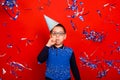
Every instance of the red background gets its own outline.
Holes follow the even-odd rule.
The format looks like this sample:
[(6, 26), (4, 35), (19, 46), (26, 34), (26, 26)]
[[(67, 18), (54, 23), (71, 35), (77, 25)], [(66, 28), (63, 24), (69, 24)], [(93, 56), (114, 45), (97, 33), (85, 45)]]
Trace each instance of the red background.
[[(120, 8), (120, 4), (119, 0), (78, 0), (79, 3), (80, 1), (84, 2), (85, 13), (90, 12), (88, 14), (84, 16), (85, 21), (83, 22), (77, 17), (73, 19), (67, 17), (68, 15), (73, 13), (75, 11), (70, 11), (65, 9), (68, 7), (67, 2), (67, 0), (50, 0), (51, 3), (49, 5), (47, 4), (48, 0), (17, 0), (18, 8), (20, 10), (20, 14), (17, 20), (11, 20), (10, 17), (5, 11), (1, 5), (0, 8), (0, 55), (5, 54), (7, 54), (3, 57), (0, 57), (0, 77), (4, 80), (44, 80), (45, 64), (39, 65), (37, 62), (37, 56), (42, 48), (43, 48), (49, 38), (49, 32), (48, 27), (44, 18), (44, 14), (53, 19), (64, 25), (67, 30), (67, 38), (65, 41), (65, 45), (72, 47), (75, 53), (77, 64), (79, 68), (80, 73), (82, 80), (99, 80), (99, 78), (96, 78), (99, 68), (94, 70), (88, 67), (84, 66), (82, 66), (80, 59), (79, 59), (81, 55), (80, 53), (85, 52), (89, 55), (93, 53), (94, 51), (94, 56), (90, 57), (93, 61), (97, 55), (101, 60), (105, 59), (112, 60), (119, 60), (120, 58), (120, 52), (113, 52), (113, 54), (110, 54), (114, 47), (114, 45), (112, 49), (110, 46), (116, 41), (119, 43), (116, 45), (120, 45), (120, 36), (119, 38), (120, 32), (120, 26), (115, 26), (115, 24), (120, 24)], [(100, 32), (104, 32), (105, 36), (104, 40), (100, 43), (94, 42), (89, 40), (85, 40), (85, 39), (82, 33), (83, 29), (88, 25), (91, 26), (90, 29)], [(12, 61), (18, 62), (24, 65), (28, 65), (32, 70), (29, 70), (25, 69), (22, 71), (16, 71), (16, 73), (21, 77), (17, 78), (16, 79), (14, 75), (9, 72), (12, 68), (11, 66), (6, 63), (8, 63)], [(120, 74), (118, 74), (117, 70), (116, 70), (112, 68), (111, 67), (106, 76), (101, 79), (104, 80), (120, 80)], [(110, 11), (110, 6), (103, 8), (103, 5), (107, 3), (111, 4), (115, 3), (115, 8)], [(74, 31), (70, 23), (70, 20), (73, 20), (77, 27), (77, 31)], [(31, 44), (26, 46), (26, 40), (21, 40), (21, 38), (26, 38), (30, 40), (32, 40)], [(9, 43), (13, 44), (13, 48), (6, 48)], [(100, 17), (96, 11), (96, 10), (100, 10), (102, 15), (102, 17)], [(2, 68), (6, 69), (6, 74), (2, 74)], [(120, 66), (120, 63), (116, 63), (117, 66)], [(103, 63), (102, 65), (106, 68), (107, 68)], [(110, 23), (110, 21), (112, 21), (115, 23)], [(41, 10), (40, 7), (44, 7)], [(118, 27), (118, 31), (115, 29)]]

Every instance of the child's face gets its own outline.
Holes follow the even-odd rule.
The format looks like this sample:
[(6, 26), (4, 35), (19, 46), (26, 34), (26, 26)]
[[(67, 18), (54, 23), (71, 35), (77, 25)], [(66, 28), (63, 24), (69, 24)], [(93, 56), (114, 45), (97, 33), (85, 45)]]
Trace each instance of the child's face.
[(56, 42), (55, 45), (59, 45), (63, 44), (63, 42), (66, 38), (66, 34), (63, 29), (64, 28), (58, 26), (54, 28), (51, 34), (52, 39), (53, 38), (55, 38)]

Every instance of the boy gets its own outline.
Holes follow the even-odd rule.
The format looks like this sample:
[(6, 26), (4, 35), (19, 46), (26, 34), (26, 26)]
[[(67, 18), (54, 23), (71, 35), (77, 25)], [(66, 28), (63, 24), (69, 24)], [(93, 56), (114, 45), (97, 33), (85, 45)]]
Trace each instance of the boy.
[(81, 80), (80, 77), (80, 76), (76, 63), (74, 53), (71, 48), (65, 47), (63, 44), (63, 42), (66, 38), (66, 31), (63, 25), (59, 24), (57, 24), (50, 32), (50, 38), (47, 43), (45, 47), (42, 50), (38, 56), (38, 59), (39, 63), (42, 63), (46, 61), (47, 67), (45, 77), (46, 75), (46, 80), (71, 80), (70, 70), (70, 68), (72, 72), (75, 79), (76, 80)]

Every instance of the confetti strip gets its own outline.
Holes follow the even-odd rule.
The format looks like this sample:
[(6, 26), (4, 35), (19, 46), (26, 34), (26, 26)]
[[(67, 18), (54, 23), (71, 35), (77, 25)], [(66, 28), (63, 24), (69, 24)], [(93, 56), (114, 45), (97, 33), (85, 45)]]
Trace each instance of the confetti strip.
[(98, 32), (97, 32), (93, 30), (87, 31), (88, 30), (83, 30), (83, 35), (85, 35), (85, 39), (88, 40), (90, 40), (94, 42), (102, 42), (105, 37), (105, 34)]
[(6, 71), (3, 67), (2, 69), (2, 73), (3, 75), (6, 74)]
[[(3, 8), (10, 17), (12, 20), (16, 20), (18, 17), (20, 13), (20, 11), (18, 9), (18, 5), (16, 1), (17, 0), (5, 0), (2, 4)], [(17, 10), (14, 9), (15, 7), (16, 9)], [(9, 10), (10, 10), (10, 11), (9, 12)], [(14, 15), (14, 16), (13, 17), (13, 15)]]
[(6, 53), (2, 53), (4, 54), (0, 54), (0, 58), (6, 56)]

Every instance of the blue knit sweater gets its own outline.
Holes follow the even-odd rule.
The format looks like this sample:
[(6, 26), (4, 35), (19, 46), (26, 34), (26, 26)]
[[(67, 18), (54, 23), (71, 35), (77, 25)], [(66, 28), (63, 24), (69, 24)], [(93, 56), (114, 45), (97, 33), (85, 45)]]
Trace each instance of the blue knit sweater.
[(59, 48), (55, 48), (51, 47), (49, 50), (49, 53), (47, 61), (47, 65), (46, 76), (52, 79), (57, 80), (66, 80), (70, 78), (70, 60), (72, 53), (72, 49), (71, 49), (67, 47), (63, 47), (64, 49)]

